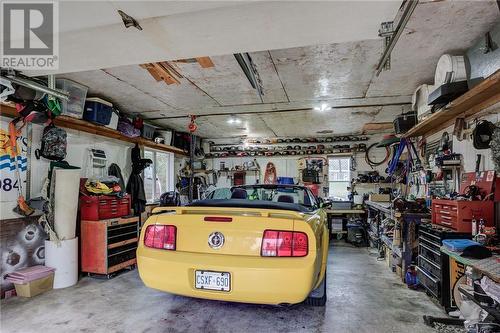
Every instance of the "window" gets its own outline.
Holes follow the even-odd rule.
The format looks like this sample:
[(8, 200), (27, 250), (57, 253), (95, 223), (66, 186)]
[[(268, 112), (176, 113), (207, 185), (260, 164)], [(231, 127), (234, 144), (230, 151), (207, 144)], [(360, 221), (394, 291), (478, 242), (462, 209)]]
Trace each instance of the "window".
[(329, 197), (330, 197), (336, 200), (348, 200), (348, 192), (347, 187), (351, 186), (350, 185), (351, 177), (351, 157), (330, 157), (329, 160)]
[(174, 190), (173, 169), (173, 154), (151, 150), (144, 150), (144, 158), (153, 160), (153, 164), (146, 168), (143, 173), (145, 194), (146, 194), (146, 199), (148, 203), (158, 202), (162, 193)]

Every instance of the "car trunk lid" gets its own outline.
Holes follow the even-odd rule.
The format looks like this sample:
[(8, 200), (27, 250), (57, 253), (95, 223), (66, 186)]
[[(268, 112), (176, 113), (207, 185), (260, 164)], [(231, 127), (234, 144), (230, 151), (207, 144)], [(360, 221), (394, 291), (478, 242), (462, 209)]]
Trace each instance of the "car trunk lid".
[[(295, 221), (300, 220), (303, 224), (305, 214), (291, 211), (251, 209), (245, 208), (180, 207), (160, 209), (168, 212), (158, 215), (156, 224), (176, 225), (177, 230), (176, 251), (198, 253), (250, 256), (260, 256), (262, 239), (265, 230), (286, 230), (293, 231)], [(159, 209), (153, 212), (158, 213)]]

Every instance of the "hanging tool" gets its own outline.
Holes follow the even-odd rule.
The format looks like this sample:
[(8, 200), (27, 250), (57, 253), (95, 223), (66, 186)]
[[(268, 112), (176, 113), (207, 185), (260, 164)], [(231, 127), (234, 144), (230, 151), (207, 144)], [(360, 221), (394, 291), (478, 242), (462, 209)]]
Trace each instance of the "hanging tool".
[(476, 158), (476, 162), (475, 167), (476, 178), (479, 178), (480, 174), (480, 165), (482, 157), (482, 155), (481, 154), (477, 154)]
[(18, 151), (17, 142), (17, 137), (21, 135), (21, 131), (25, 123), (18, 129), (16, 129), (16, 125), (22, 118), (17, 118), (9, 123), (9, 138), (11, 149), (11, 154), (13, 155), (15, 167), (15, 171), (18, 185), (18, 194), (17, 205), (13, 211), (21, 215), (28, 216), (32, 215), (36, 211), (28, 205), (23, 195), (22, 186), (22, 181), (19, 169), (19, 165), (18, 156), (20, 156), (20, 151)]

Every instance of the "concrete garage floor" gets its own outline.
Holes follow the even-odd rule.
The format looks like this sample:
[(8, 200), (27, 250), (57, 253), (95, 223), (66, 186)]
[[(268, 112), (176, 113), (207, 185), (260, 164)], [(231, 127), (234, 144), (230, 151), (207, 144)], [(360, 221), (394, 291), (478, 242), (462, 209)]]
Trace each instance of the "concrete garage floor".
[(317, 308), (300, 305), (292, 308), (252, 305), (194, 299), (171, 295), (146, 288), (140, 280), (136, 271), (127, 272), (110, 281), (84, 278), (74, 287), (62, 290), (54, 290), (31, 299), (13, 298), (1, 301), (1, 333), (56, 332), (265, 332), (349, 332), (357, 333), (428, 332), (433, 330), (423, 324), (422, 314), (443, 315), (439, 307), (430, 301), (424, 293), (409, 290), (390, 272), (385, 263), (376, 260), (376, 255), (365, 248), (355, 248), (342, 242), (335, 242), (330, 248), (328, 280), (328, 302), (325, 308)]

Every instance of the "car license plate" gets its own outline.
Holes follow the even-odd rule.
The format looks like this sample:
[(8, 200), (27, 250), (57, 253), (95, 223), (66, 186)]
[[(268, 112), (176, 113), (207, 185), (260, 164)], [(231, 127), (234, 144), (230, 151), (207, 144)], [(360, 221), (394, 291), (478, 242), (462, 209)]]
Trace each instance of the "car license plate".
[(195, 270), (195, 287), (198, 289), (212, 290), (223, 291), (230, 291), (231, 281), (231, 274), (228, 272), (221, 272), (207, 271)]

